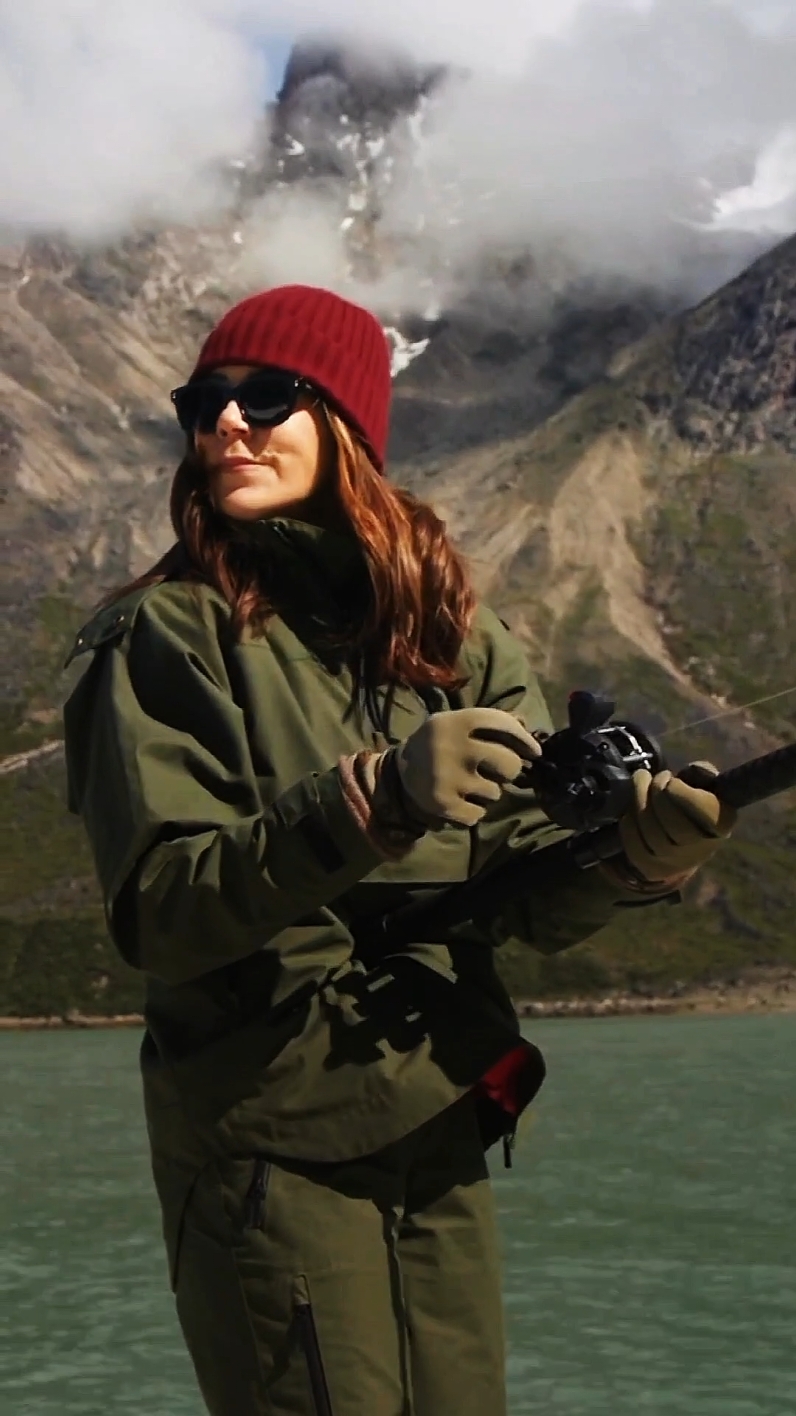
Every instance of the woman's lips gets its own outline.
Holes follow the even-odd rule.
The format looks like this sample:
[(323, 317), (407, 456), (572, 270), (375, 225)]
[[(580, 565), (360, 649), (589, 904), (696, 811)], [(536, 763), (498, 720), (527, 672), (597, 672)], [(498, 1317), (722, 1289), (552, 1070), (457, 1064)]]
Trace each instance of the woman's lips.
[(220, 464), (215, 471), (215, 476), (237, 477), (246, 481), (254, 473), (255, 479), (265, 472), (275, 472), (274, 462), (251, 459), (231, 459)]

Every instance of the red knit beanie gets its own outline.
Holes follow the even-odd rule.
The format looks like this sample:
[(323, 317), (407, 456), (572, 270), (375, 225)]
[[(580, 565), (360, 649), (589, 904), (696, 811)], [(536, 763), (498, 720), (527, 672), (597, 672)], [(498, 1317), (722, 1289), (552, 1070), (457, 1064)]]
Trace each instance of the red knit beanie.
[(380, 470), (384, 469), (391, 395), (391, 372), (388, 342), (380, 323), (368, 311), (327, 290), (300, 285), (288, 285), (259, 293), (242, 300), (225, 314), (207, 338), (199, 354), (192, 378), (225, 364), (246, 363), (279, 367), (310, 380), (323, 392), (366, 441)]

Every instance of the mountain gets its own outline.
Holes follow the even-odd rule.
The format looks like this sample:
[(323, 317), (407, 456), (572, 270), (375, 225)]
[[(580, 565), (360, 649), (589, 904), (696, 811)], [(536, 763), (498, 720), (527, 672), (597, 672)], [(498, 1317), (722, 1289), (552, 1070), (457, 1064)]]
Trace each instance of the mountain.
[[(589, 592), (595, 633), (619, 636), (626, 652), (644, 655), (685, 698), (700, 693), (736, 702), (790, 686), (796, 654), (796, 481), (796, 237), (764, 256), (720, 291), (619, 352), (605, 372), (538, 428), (491, 445), (487, 459), (477, 450), (438, 471), (433, 490), (454, 534), (484, 565), (484, 586), (505, 605), (512, 605), (552, 676), (562, 670), (566, 657), (562, 625)], [(776, 733), (796, 730), (796, 696), (760, 710), (759, 721)]]
[[(614, 693), (621, 713), (664, 735), (673, 763), (706, 754), (724, 765), (796, 735), (796, 693), (684, 732), (681, 727), (791, 688), (796, 643), (796, 237), (768, 252), (698, 305), (682, 311), (674, 295), (586, 278), (531, 250), (490, 250), (456, 273), (435, 271), (418, 236), (416, 263), (425, 294), (408, 315), (390, 295), (390, 272), (411, 262), (413, 237), (396, 250), (379, 224), (395, 163), (414, 161), (422, 116), (446, 74), (393, 62), (373, 69), (342, 51), (315, 44), (295, 52), (259, 149), (229, 171), (230, 203), (212, 227), (133, 232), (114, 245), (84, 251), (52, 238), (0, 247), (0, 461), (6, 517), (5, 673), (2, 722), (4, 863), (0, 1012), (125, 1011), (137, 1005), (139, 983), (107, 946), (81, 827), (64, 816), (58, 718), (64, 646), (101, 592), (147, 566), (171, 541), (164, 504), (180, 448), (167, 391), (184, 378), (203, 334), (222, 310), (251, 284), (251, 249), (261, 238), (262, 211), (320, 184), (334, 199), (353, 281), (373, 294), (393, 339), (396, 380), (390, 475), (435, 504), (470, 559), (480, 590), (526, 642), (560, 722), (568, 688), (587, 684)], [(683, 907), (645, 912), (557, 961), (505, 954), (501, 966), (514, 991), (527, 994), (630, 986), (641, 990), (729, 974), (760, 963), (795, 963), (794, 807), (784, 797), (754, 809)]]

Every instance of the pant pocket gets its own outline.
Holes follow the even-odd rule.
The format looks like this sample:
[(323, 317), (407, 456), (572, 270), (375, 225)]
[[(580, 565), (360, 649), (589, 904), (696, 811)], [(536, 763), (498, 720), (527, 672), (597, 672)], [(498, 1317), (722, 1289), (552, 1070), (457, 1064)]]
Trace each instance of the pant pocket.
[(294, 1292), (294, 1324), (296, 1336), (306, 1362), (315, 1416), (334, 1416), (328, 1383), (307, 1281), (302, 1275), (296, 1281)]
[(209, 1416), (264, 1416), (268, 1409), (262, 1355), (252, 1320), (250, 1297), (238, 1267), (242, 1232), (239, 1199), (237, 1218), (231, 1219), (214, 1165), (210, 1167), (198, 1178), (183, 1218), (174, 1276), (177, 1315)]
[(163, 1237), (166, 1251), (169, 1282), (172, 1293), (176, 1292), (177, 1276), (186, 1213), (190, 1204), (194, 1190), (202, 1174), (198, 1169), (189, 1170), (164, 1161), (155, 1155), (153, 1159), (153, 1174), (160, 1204)]

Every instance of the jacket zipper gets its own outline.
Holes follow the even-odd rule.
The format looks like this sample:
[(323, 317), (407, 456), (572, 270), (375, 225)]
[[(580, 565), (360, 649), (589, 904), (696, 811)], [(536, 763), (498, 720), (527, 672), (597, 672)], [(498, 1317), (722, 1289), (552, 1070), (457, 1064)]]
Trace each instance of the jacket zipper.
[(265, 1202), (271, 1166), (269, 1161), (265, 1157), (259, 1156), (255, 1158), (250, 1185), (244, 1200), (244, 1229), (260, 1229), (263, 1223)]
[(334, 1416), (315, 1322), (311, 1304), (307, 1301), (296, 1301), (295, 1317), (298, 1328), (299, 1336), (307, 1364), (314, 1407), (317, 1416)]

